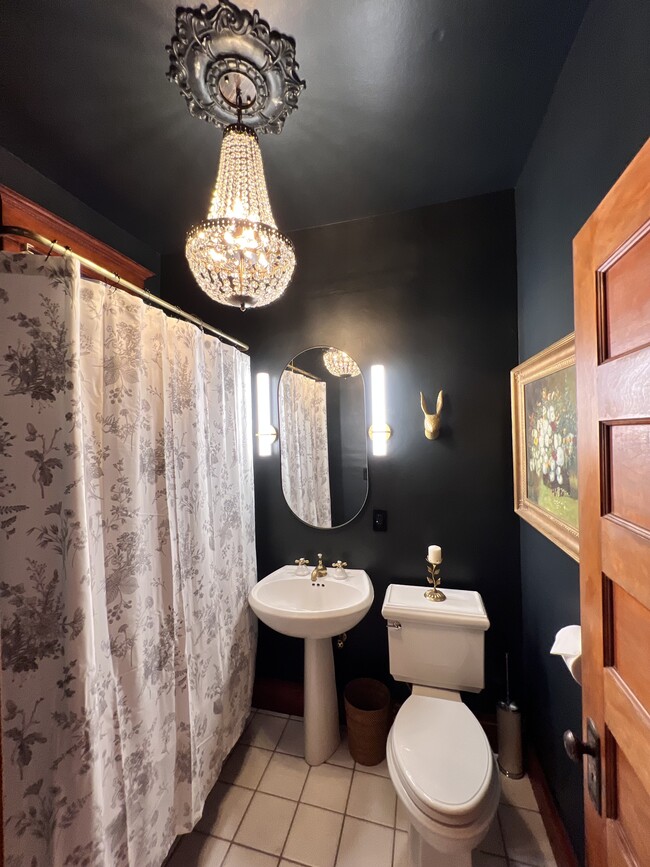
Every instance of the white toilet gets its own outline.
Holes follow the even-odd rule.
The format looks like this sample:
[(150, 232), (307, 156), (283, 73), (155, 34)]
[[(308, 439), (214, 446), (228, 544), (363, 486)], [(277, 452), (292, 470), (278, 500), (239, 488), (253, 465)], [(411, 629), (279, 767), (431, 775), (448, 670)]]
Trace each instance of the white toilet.
[(391, 673), (395, 679), (412, 684), (412, 694), (401, 707), (388, 736), (387, 759), (390, 776), (398, 797), (409, 816), (410, 867), (470, 867), (472, 851), (486, 835), (498, 807), (500, 788), (498, 769), (487, 738), (477, 719), (461, 700), (459, 690), (478, 692), (484, 687), (484, 634), (490, 625), (481, 597), (477, 592), (445, 589), (445, 602), (433, 602), (424, 598), (424, 587), (389, 585), (381, 612), (387, 621)]

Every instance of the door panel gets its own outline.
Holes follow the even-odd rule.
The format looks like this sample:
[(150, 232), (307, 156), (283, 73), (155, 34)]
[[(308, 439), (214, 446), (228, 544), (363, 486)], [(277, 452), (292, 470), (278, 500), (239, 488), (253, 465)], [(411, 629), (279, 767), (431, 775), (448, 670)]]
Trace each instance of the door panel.
[(640, 529), (650, 531), (650, 461), (644, 461), (644, 456), (650, 455), (650, 425), (646, 424), (623, 424), (609, 426), (609, 452), (607, 464), (609, 475), (609, 512)]
[(579, 460), (581, 617), (583, 636), (583, 713), (593, 720), (601, 736), (601, 816), (589, 798), (585, 797), (586, 851), (590, 867), (650, 866), (649, 830), (650, 826), (650, 145), (649, 141), (574, 240), (574, 251)]
[(619, 575), (618, 584), (646, 606), (650, 608), (650, 538), (639, 534), (630, 534), (627, 527), (619, 523), (616, 519), (606, 518), (602, 524), (602, 569), (605, 574)]
[(647, 846), (650, 823), (650, 811), (645, 791), (633, 766), (622, 753), (617, 758), (616, 764), (617, 772), (617, 790), (620, 794), (618, 800), (618, 819), (633, 851), (643, 852)]
[(620, 824), (609, 823), (607, 829), (606, 841), (607, 845), (608, 859), (607, 863), (608, 867), (635, 867), (636, 863), (632, 852), (629, 845), (627, 836), (623, 833)]
[(639, 602), (616, 583), (612, 583), (613, 598), (612, 603), (612, 613), (613, 631), (612, 664), (621, 678), (628, 686), (644, 707), (650, 707), (650, 665), (643, 663), (639, 655), (644, 649), (646, 639), (650, 632), (650, 609)]
[[(616, 746), (625, 753), (629, 761), (634, 763), (646, 792), (650, 794), (650, 716), (618, 673), (609, 666), (604, 673), (604, 688), (607, 727), (616, 742)], [(616, 803), (615, 780), (610, 780), (611, 790), (608, 794), (607, 804)], [(609, 812), (611, 818), (615, 818), (615, 814), (610, 807)], [(642, 865), (648, 861), (640, 861)]]
[(650, 402), (650, 346), (637, 351), (633, 354), (609, 361), (598, 369), (596, 378), (598, 390), (598, 407), (600, 419), (604, 421), (620, 418), (635, 419), (647, 418), (649, 414), (648, 409)]
[(606, 272), (605, 287), (605, 303), (607, 319), (608, 357), (613, 357), (650, 343), (650, 282), (647, 277), (650, 272), (650, 232), (646, 232), (642, 238), (636, 242), (631, 250), (611, 266)]

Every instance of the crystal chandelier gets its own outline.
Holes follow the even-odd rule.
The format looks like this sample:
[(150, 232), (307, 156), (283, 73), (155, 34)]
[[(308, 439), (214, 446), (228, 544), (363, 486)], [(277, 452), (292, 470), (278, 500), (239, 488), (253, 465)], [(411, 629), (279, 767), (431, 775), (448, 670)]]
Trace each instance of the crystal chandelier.
[(218, 172), (207, 220), (193, 227), (187, 235), (186, 256), (192, 272), (200, 287), (216, 301), (241, 308), (265, 306), (281, 296), (290, 282), (296, 263), (293, 243), (278, 230), (270, 206), (259, 145), (255, 132), (238, 122), (227, 127), (224, 132)]
[(324, 364), (329, 373), (335, 376), (343, 378), (349, 378), (354, 377), (360, 374), (360, 369), (354, 360), (346, 353), (340, 350), (334, 348), (330, 348), (323, 353), (323, 358)]
[(270, 207), (257, 132), (280, 133), (287, 116), (296, 109), (305, 81), (299, 78), (294, 39), (273, 29), (255, 12), (240, 9), (229, 0), (220, 0), (212, 10), (203, 3), (198, 9), (176, 8), (176, 32), (167, 48), (170, 59), (169, 79), (178, 85), (192, 115), (224, 129), (218, 172), (207, 219), (190, 229), (186, 242), (186, 257), (198, 285), (215, 301), (242, 308), (265, 306), (281, 296), (292, 278), (296, 263), (293, 243), (278, 230)]

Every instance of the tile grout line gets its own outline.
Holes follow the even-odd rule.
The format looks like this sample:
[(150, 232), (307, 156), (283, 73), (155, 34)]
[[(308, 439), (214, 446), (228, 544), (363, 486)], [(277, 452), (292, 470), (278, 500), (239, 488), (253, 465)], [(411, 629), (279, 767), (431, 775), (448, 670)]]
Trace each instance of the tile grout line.
[[(274, 755), (278, 754), (277, 748), (288, 725), (290, 718), (288, 715), (285, 720), (285, 724), (282, 729), (274, 747), (271, 753), (271, 757), (267, 763), (255, 789), (253, 797), (244, 815), (245, 816), (254, 798), (257, 793), (267, 794), (259, 791), (259, 787), (264, 776), (272, 760)], [(297, 806), (296, 804), (291, 820), (287, 836), (282, 846), (280, 854), (277, 861), (278, 866), (282, 858), (282, 854), (296, 814), (297, 810)], [(291, 799), (283, 798), (283, 800), (291, 801)], [(253, 851), (258, 851), (262, 852), (262, 850), (253, 849)], [(273, 854), (267, 852), (263, 854)], [(269, 795), (271, 797), (275, 796)]]
[[(312, 804), (307, 802), (297, 801), (295, 799), (273, 793), (260, 791), (259, 794), (285, 801), (294, 804), (302, 803), (306, 806), (314, 807), (315, 809), (319, 809), (337, 816), (344, 815), (367, 823), (380, 828), (393, 828), (393, 824), (387, 824), (363, 817), (359, 817), (326, 807), (320, 805)], [(224, 785), (229, 786), (233, 786), (244, 789), (254, 794), (258, 792), (258, 789), (252, 789), (249, 787), (242, 786), (236, 783), (224, 783), (223, 781), (219, 781)], [(216, 836), (207, 832), (199, 831), (195, 827), (196, 832), (202, 834), (205, 836)], [(226, 838), (215, 837), (220, 839), (224, 839)], [(259, 852), (264, 850), (255, 850)], [(250, 846), (247, 848), (255, 848)], [(284, 753), (279, 755), (285, 755)], [(347, 770), (351, 769), (344, 769)], [(304, 790), (304, 783), (303, 788)], [(302, 796), (302, 789), (301, 794)], [(349, 792), (348, 797), (349, 799)]]
[[(234, 782), (227, 782), (217, 778), (215, 784), (220, 781), (229, 788), (233, 786), (237, 786), (247, 791), (253, 791), (251, 799), (243, 813), (239, 823), (237, 825), (230, 841), (212, 834), (198, 830), (195, 826), (190, 833), (197, 833), (215, 839), (219, 839), (228, 843), (228, 847), (221, 862), (222, 865), (227, 858), (233, 846), (237, 845), (260, 853), (274, 857), (273, 854), (242, 844), (235, 842), (235, 838), (249, 810), (255, 795), (259, 790), (259, 786), (264, 775), (276, 750), (277, 745), (271, 750), (262, 747), (258, 747), (253, 744), (246, 744), (241, 742), (241, 735), (235, 746), (240, 744), (247, 749), (252, 748), (259, 749), (265, 752), (271, 752), (271, 757), (267, 762), (255, 788), (251, 790), (251, 787), (240, 785)], [(260, 711), (256, 709), (244, 729), (243, 735)], [(289, 720), (288, 715), (285, 719), (285, 724), (282, 729), (278, 738), (278, 744)], [(282, 857), (278, 856), (278, 864)], [(282, 800), (291, 800), (285, 798)], [(170, 852), (169, 858), (173, 852)], [(266, 794), (261, 792), (259, 794)]]
[[(308, 773), (302, 786), (294, 815), (282, 850), (281, 861), (286, 847), (300, 804), (303, 803), (300, 799), (304, 792), (313, 766), (310, 766)], [(333, 865), (335, 867), (336, 861), (338, 854), (344, 821), (345, 821), (345, 809), (343, 813), (343, 820), (341, 823), (341, 829), (339, 833), (339, 837), (335, 854)], [(345, 808), (346, 810), (349, 797), (349, 793), (351, 788), (354, 771), (354, 767), (353, 767)], [(314, 805), (305, 805), (308, 806), (313, 806), (317, 809), (326, 809), (328, 808), (318, 807)], [(336, 811), (326, 810), (337, 815), (342, 815)], [(321, 764), (327, 764), (327, 759), (326, 761)], [(303, 722), (303, 730), (304, 728), (304, 720)], [(303, 762), (305, 760), (303, 755)]]
[[(289, 756), (291, 758), (297, 758), (305, 761), (304, 756), (296, 756), (292, 754), (279, 752), (277, 748), (291, 717), (287, 717), (283, 728), (275, 747), (271, 751), (263, 747), (258, 747), (253, 744), (241, 744), (247, 748), (252, 748), (259, 749), (265, 752), (270, 752), (271, 756), (266, 765), (255, 788), (240, 785), (235, 782), (224, 783), (229, 787), (234, 785), (253, 793), (251, 801), (244, 812), (231, 841), (223, 841), (230, 843), (224, 857), (224, 862), (233, 846), (241, 846), (248, 849), (270, 857), (278, 857), (278, 863), (283, 859), (286, 846), (288, 840), (301, 802), (300, 799), (304, 792), (311, 770), (311, 765), (301, 788), (298, 801), (275, 794), (260, 792), (259, 787), (274, 754)], [(256, 848), (252, 846), (236, 842), (235, 837), (239, 830), (250, 808), (253, 798), (258, 792), (294, 804), (295, 808), (287, 834), (280, 855), (276, 856), (272, 853)], [(347, 811), (353, 782), (355, 773), (365, 774), (373, 777), (387, 779), (383, 774), (372, 774), (365, 771), (358, 770), (357, 766), (357, 762), (353, 760), (352, 770), (343, 765), (331, 765), (352, 771), (343, 815), (339, 812), (325, 807), (313, 805), (315, 809), (321, 809), (338, 816), (342, 816), (343, 820), (341, 824), (341, 829), (339, 833), (334, 862), (334, 867), (339, 854), (343, 828), (346, 818), (357, 818), (348, 815)], [(393, 833), (393, 850), (391, 860), (391, 865), (394, 858), (394, 852), (396, 833), (396, 822), (397, 800), (396, 800), (394, 818), (392, 827)], [(391, 829), (391, 826), (368, 819), (364, 818), (358, 818), (358, 821), (362, 821), (374, 826)], [(214, 836), (208, 833), (207, 835), (202, 832), (197, 832), (207, 836)], [(212, 837), (215, 839), (223, 839), (225, 838)], [(330, 763), (327, 761), (322, 764)], [(298, 864), (300, 862), (292, 862)]]
[[(254, 796), (256, 790), (253, 790), (253, 794), (248, 804), (241, 817), (240, 821), (234, 831), (231, 840), (225, 842), (228, 842), (228, 846), (221, 862), (222, 865), (225, 862), (234, 844), (234, 839), (247, 813)], [(253, 721), (253, 720), (257, 715), (258, 711), (256, 708), (254, 712), (251, 717), (244, 729), (244, 731), (238, 740), (236, 746), (241, 742), (241, 737)], [(227, 782), (229, 783), (225, 783), (229, 788), (236, 784), (232, 782)], [(248, 787), (241, 786), (241, 788), (251, 791)], [(215, 836), (214, 839), (225, 839), (223, 838), (219, 838)], [(252, 745), (243, 745), (248, 748)], [(214, 835), (208, 834), (206, 835), (211, 837)], [(216, 781), (219, 782), (219, 777)], [(204, 833), (199, 831), (198, 833)], [(195, 828), (193, 832), (197, 829)], [(265, 769), (268, 765), (268, 762)]]
[[(312, 766), (309, 766), (308, 772), (303, 782), (296, 804), (296, 808), (292, 817), (286, 837), (280, 855), (280, 861), (282, 860), (286, 846), (292, 830), (300, 804), (300, 799), (303, 793), (310, 775)], [(303, 756), (303, 761), (306, 761)], [(304, 723), (303, 728), (304, 730)]]
[(391, 862), (392, 867), (395, 867), (396, 850), (397, 834), (397, 828), (396, 824), (398, 804), (398, 800), (397, 793), (396, 794), (394, 815), (393, 826), (393, 848)]
[[(270, 751), (265, 749), (266, 752), (270, 752), (271, 756), (267, 762), (255, 788), (253, 790), (253, 794), (246, 808), (243, 813), (241, 818), (234, 832), (228, 849), (224, 857), (224, 861), (225, 861), (233, 845), (241, 845), (239, 844), (235, 844), (235, 838), (241, 827), (254, 799), (255, 795), (258, 791), (261, 781), (272, 759), (275, 749)], [(287, 719), (278, 739), (278, 743), (281, 737), (283, 732), (286, 727)], [(248, 745), (244, 744), (247, 748), (249, 748), (254, 745), (248, 744)], [(227, 784), (230, 786), (237, 784), (232, 782)], [(247, 788), (248, 792), (252, 790), (247, 787), (241, 787), (243, 788)], [(257, 710), (254, 716), (257, 716), (258, 712)], [(262, 851), (260, 850), (252, 850), (255, 851)], [(263, 854), (269, 854), (268, 852)], [(263, 748), (257, 747), (259, 749)]]
[[(304, 755), (300, 756), (279, 751), (278, 747), (291, 719), (289, 715), (282, 717), (284, 722), (274, 747), (270, 749), (253, 743), (241, 744), (246, 750), (253, 748), (270, 754), (255, 788), (235, 782), (216, 780), (229, 788), (233, 786), (252, 793), (251, 799), (235, 829), (231, 840), (193, 828), (192, 832), (215, 839), (219, 839), (228, 844), (221, 863), (224, 864), (234, 846), (257, 852), (271, 858), (277, 858), (276, 867), (284, 859), (300, 867), (306, 867), (301, 863), (285, 857), (286, 846), (296, 820), (298, 809), (302, 803), (333, 814), (342, 818), (333, 864), (335, 867), (339, 856), (343, 829), (347, 818), (353, 818), (377, 827), (390, 828), (392, 826), (363, 817), (355, 817), (348, 814), (349, 803), (354, 780), (357, 773), (368, 776), (391, 780), (386, 775), (359, 768), (357, 762), (352, 758), (352, 768), (327, 761), (322, 763), (345, 770), (352, 770), (343, 812), (319, 805), (311, 805), (301, 801), (311, 774), (312, 766), (308, 766), (308, 771), (303, 781), (297, 799), (290, 798), (283, 795), (260, 791), (260, 785), (275, 754), (301, 760), (307, 764)], [(255, 847), (245, 843), (237, 843), (235, 839), (250, 809), (253, 799), (258, 792), (293, 804), (294, 809), (286, 836), (279, 855)], [(514, 864), (508, 851), (500, 813), (497, 808), (496, 819), (504, 854), (500, 856), (505, 863), (505, 867), (510, 867)], [(397, 815), (399, 800), (396, 795), (392, 822), (393, 838), (391, 865), (395, 867), (397, 832)], [(500, 800), (498, 807), (507, 807), (514, 810), (541, 815), (539, 809), (521, 806)], [(244, 730), (248, 728), (260, 712), (258, 708), (252, 715)], [(173, 856), (179, 845), (178, 841), (167, 855), (167, 861)], [(517, 861), (524, 867), (531, 867), (526, 861)], [(267, 716), (279, 718), (277, 714), (262, 714)], [(304, 733), (304, 720), (294, 720), (302, 723)]]
[(340, 850), (343, 830), (345, 825), (345, 821), (348, 816), (347, 810), (348, 808), (350, 796), (354, 779), (354, 775), (356, 772), (356, 760), (352, 760), (354, 761), (350, 783), (344, 809), (343, 820), (336, 849), (334, 860), (334, 867), (336, 867)]
[(497, 807), (496, 817), (499, 830), (501, 836), (501, 840), (503, 847), (504, 855), (507, 867), (509, 867), (510, 863), (510, 859), (508, 851), (506, 844), (505, 836), (499, 813), (499, 808)]

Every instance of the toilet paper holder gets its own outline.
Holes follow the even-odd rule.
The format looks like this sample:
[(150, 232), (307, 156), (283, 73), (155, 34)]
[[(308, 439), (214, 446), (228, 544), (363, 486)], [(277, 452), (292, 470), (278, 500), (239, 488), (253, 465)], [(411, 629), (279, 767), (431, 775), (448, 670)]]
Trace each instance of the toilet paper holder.
[(561, 656), (575, 681), (581, 685), (581, 658), (582, 654), (581, 633), (581, 627), (578, 625), (570, 625), (562, 628), (557, 632), (553, 645), (550, 651), (551, 655)]

